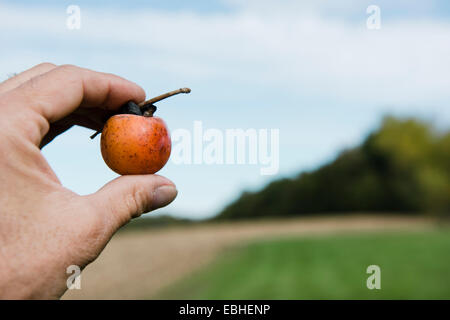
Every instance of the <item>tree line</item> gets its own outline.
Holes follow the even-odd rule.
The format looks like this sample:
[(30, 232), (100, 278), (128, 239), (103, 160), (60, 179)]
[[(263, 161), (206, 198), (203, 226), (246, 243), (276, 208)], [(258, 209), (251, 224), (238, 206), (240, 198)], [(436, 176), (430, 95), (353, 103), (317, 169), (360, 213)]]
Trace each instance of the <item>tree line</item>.
[(235, 201), (229, 205), (218, 215), (217, 219), (232, 219), (277, 216), (288, 216), (324, 213), (375, 212), (399, 212), (407, 214), (444, 214), (450, 212), (450, 131), (436, 129), (431, 122), (412, 118), (403, 119), (390, 116), (383, 119), (380, 127), (369, 135), (360, 146), (341, 152), (335, 160), (313, 171), (303, 172), (292, 178), (285, 178), (274, 181), (258, 192), (245, 192)]

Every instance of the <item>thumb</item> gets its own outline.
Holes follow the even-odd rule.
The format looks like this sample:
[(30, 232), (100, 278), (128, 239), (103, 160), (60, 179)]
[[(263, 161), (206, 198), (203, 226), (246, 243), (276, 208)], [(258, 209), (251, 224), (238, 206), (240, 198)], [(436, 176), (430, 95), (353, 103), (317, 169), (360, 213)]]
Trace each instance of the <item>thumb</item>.
[(175, 199), (177, 192), (175, 185), (168, 179), (158, 175), (129, 175), (119, 177), (108, 183), (95, 193), (89, 196), (90, 200), (99, 213), (107, 215), (106, 220), (112, 223), (113, 232), (125, 224), (131, 219), (139, 216), (144, 213), (148, 212), (167, 205)]

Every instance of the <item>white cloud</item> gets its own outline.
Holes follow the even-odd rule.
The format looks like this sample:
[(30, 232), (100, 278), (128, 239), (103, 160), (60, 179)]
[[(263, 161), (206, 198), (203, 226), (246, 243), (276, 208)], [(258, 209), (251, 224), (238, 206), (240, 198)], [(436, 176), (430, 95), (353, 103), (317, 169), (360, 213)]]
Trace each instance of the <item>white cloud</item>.
[[(301, 5), (306, 10), (297, 10), (288, 15), (277, 2), (265, 1), (260, 7), (266, 10), (252, 10), (257, 7), (252, 3), (238, 7), (235, 13), (203, 15), (190, 13), (172, 13), (152, 11), (103, 11), (98, 9), (82, 8), (82, 30), (76, 35), (65, 29), (65, 12), (38, 8), (27, 11), (12, 7), (6, 7), (0, 10), (0, 30), (15, 30), (19, 42), (34, 37), (60, 41), (71, 37), (82, 46), (104, 46), (109, 49), (129, 48), (142, 54), (133, 53), (136, 58), (164, 71), (193, 76), (231, 79), (251, 83), (289, 88), (303, 94), (328, 96), (332, 98), (355, 100), (371, 99), (381, 104), (426, 104), (437, 99), (445, 100), (449, 98), (450, 73), (450, 22), (404, 20), (382, 22), (382, 29), (377, 31), (365, 29), (366, 14), (362, 12), (359, 20), (351, 21), (327, 18), (314, 11), (312, 5)], [(286, 5), (298, 7), (297, 2), (288, 1)], [(3, 60), (2, 65), (8, 64)], [(7, 55), (7, 51), (0, 54)]]

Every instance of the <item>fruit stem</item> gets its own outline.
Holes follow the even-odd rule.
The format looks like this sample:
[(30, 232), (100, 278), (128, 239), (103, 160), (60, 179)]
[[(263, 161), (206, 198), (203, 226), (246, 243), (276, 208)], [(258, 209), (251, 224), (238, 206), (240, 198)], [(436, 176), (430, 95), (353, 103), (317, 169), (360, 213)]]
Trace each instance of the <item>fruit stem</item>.
[(92, 135), (91, 134), (90, 139), (94, 139), (97, 135), (101, 133), (101, 131), (97, 131)]
[[(169, 92), (150, 99), (146, 101), (139, 103), (138, 105), (142, 112), (142, 115), (146, 117), (152, 117), (154, 113), (156, 110), (156, 106), (153, 105), (153, 103), (157, 102), (172, 96), (175, 95), (182, 93), (186, 93), (187, 94), (191, 92), (191, 88), (179, 88), (181, 89), (174, 90)], [(93, 139), (99, 134), (103, 131), (99, 130), (89, 137)], [(133, 111), (132, 114), (136, 114)], [(126, 112), (124, 113), (128, 113), (130, 112)], [(130, 107), (129, 105), (128, 108)]]
[(191, 89), (187, 88), (181, 88), (158, 96), (145, 101), (138, 104), (141, 108), (145, 106), (162, 100), (172, 96), (175, 95), (182, 93), (186, 93), (186, 94), (191, 92)]

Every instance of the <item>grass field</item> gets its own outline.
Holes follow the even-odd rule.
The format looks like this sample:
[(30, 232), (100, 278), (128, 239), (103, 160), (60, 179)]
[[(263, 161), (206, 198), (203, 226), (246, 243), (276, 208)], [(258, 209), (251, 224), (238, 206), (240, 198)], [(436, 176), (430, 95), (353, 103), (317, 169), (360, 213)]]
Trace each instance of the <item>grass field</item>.
[[(450, 233), (443, 231), (404, 232), (397, 233), (378, 233), (301, 238), (293, 238), (253, 242), (243, 247), (227, 251), (216, 261), (166, 289), (158, 298), (175, 299), (354, 299), (450, 299)], [(369, 290), (366, 286), (366, 267), (374, 264), (381, 267), (381, 290)]]
[[(236, 298), (252, 296), (252, 292), (244, 290), (245, 281), (255, 281), (248, 288), (257, 288), (261, 279), (261, 286), (273, 287), (277, 297), (287, 297), (289, 288), (276, 283), (277, 276), (282, 281), (291, 281), (297, 273), (302, 273), (304, 277), (311, 276), (310, 285), (312, 290), (318, 285), (324, 286), (324, 292), (335, 281), (334, 274), (328, 275), (324, 272), (315, 272), (330, 264), (334, 264), (339, 255), (347, 255), (349, 264), (353, 259), (359, 259), (359, 252), (350, 246), (355, 238), (349, 238), (348, 250), (342, 243), (334, 247), (325, 243), (333, 236), (340, 241), (354, 234), (422, 232), (436, 230), (436, 221), (422, 217), (377, 215), (359, 215), (304, 217), (285, 219), (272, 219), (268, 220), (193, 224), (154, 228), (145, 228), (116, 234), (97, 260), (82, 271), (82, 290), (68, 290), (62, 299), (154, 299), (172, 287), (168, 297), (191, 297), (210, 296), (226, 296), (232, 298), (236, 291)], [(273, 250), (263, 249), (255, 244), (248, 248), (248, 244), (263, 241), (271, 241), (281, 237), (294, 239), (281, 243), (273, 242), (274, 246), (280, 247), (280, 257), (272, 255)], [(227, 275), (230, 280), (223, 289), (216, 276), (221, 276), (220, 265), (224, 263), (231, 263), (235, 271)], [(197, 278), (204, 272), (211, 275), (211, 288), (204, 287), (202, 283), (185, 284), (194, 273)], [(370, 252), (386, 246), (372, 239), (359, 249), (364, 251), (367, 246)], [(300, 283), (294, 286), (289, 296), (302, 297), (309, 291), (296, 289), (304, 284)], [(447, 253), (431, 253), (432, 259), (443, 263)], [(245, 259), (247, 249), (259, 255), (247, 262)], [(436, 246), (430, 242), (433, 237), (423, 244), (425, 249), (434, 251)], [(387, 271), (382, 269), (382, 290), (384, 290)], [(354, 270), (364, 278), (364, 271), (358, 265)], [(305, 267), (314, 265), (313, 274)], [(186, 291), (179, 291), (181, 281)], [(217, 294), (211, 291), (215, 285), (217, 289)], [(271, 247), (270, 242), (260, 243)], [(217, 265), (216, 272), (209, 271)], [(274, 275), (266, 275), (270, 270)], [(267, 290), (267, 295), (275, 294)], [(263, 257), (262, 252), (268, 252)], [(276, 272), (270, 268), (277, 268)], [(445, 244), (446, 238), (441, 243)]]

